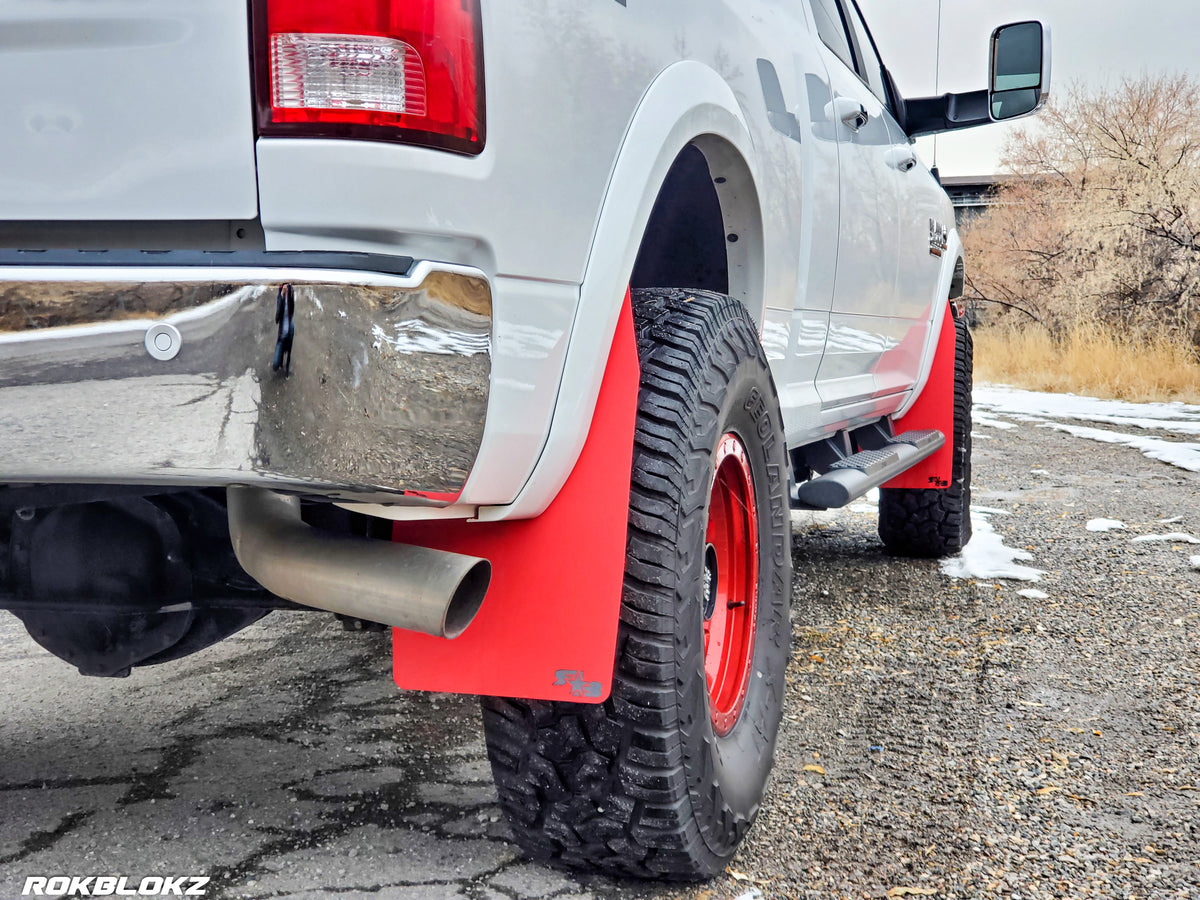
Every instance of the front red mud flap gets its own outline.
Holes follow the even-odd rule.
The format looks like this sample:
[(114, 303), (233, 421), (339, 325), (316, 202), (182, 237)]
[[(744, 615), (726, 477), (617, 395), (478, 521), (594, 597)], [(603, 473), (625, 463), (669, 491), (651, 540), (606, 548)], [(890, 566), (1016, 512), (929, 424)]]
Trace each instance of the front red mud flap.
[(537, 519), (491, 523), (456, 521), (399, 522), (393, 527), (394, 540), (486, 558), (493, 564), (492, 582), (477, 618), (459, 638), (450, 641), (399, 629), (393, 631), (394, 679), (404, 689), (596, 703), (604, 701), (611, 691), (625, 559), (633, 439), (640, 374), (630, 305), (627, 297), (617, 328), (588, 437), (574, 470), (550, 507)]
[(896, 431), (937, 429), (945, 436), (945, 442), (941, 448), (929, 457), (884, 484), (883, 488), (900, 488), (945, 489), (951, 485), (953, 462), (954, 405), (956, 341), (955, 309), (951, 304), (945, 312), (929, 377), (921, 393), (912, 407), (896, 424)]

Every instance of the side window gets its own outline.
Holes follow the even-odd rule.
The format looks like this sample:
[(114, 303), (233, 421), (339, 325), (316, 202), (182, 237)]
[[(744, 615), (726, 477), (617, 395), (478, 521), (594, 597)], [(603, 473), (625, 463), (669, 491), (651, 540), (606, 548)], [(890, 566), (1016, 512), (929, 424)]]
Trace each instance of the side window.
[(872, 92), (887, 106), (887, 95), (882, 72), (882, 64), (876, 51), (870, 34), (854, 0), (848, 0), (844, 5), (853, 34), (855, 56), (860, 62), (858, 72)]
[(838, 5), (838, 0), (810, 0), (819, 36), (826, 45), (832, 51), (851, 69), (855, 69), (854, 58), (850, 48), (850, 43)]

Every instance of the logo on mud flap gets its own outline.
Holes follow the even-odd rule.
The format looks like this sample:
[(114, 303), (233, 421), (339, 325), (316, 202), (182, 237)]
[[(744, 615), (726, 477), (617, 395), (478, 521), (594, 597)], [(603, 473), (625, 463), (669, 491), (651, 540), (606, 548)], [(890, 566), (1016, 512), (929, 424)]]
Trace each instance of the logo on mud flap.
[(570, 687), (571, 696), (577, 697), (600, 698), (603, 690), (600, 682), (586, 680), (583, 671), (562, 669), (555, 672), (554, 686)]

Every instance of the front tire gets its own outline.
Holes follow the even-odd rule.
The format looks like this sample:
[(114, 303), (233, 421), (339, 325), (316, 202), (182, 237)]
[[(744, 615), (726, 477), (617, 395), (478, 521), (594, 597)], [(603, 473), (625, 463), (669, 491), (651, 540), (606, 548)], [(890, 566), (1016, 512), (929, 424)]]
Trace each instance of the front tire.
[(921, 558), (936, 558), (959, 553), (971, 538), (970, 504), (971, 464), (971, 415), (973, 368), (973, 340), (965, 320), (954, 316), (952, 320), (956, 331), (954, 395), (953, 457), (951, 483), (945, 489), (880, 489), (878, 531), (886, 549), (894, 555)]
[(687, 879), (710, 877), (724, 869), (757, 814), (771, 765), (782, 706), (790, 640), (789, 610), (791, 571), (786, 456), (778, 399), (754, 325), (738, 301), (706, 292), (652, 289), (632, 293), (641, 375), (635, 438), (625, 575), (612, 695), (601, 705), (494, 699), (483, 700), (485, 734), (498, 792), (519, 845), (536, 860), (637, 877)]

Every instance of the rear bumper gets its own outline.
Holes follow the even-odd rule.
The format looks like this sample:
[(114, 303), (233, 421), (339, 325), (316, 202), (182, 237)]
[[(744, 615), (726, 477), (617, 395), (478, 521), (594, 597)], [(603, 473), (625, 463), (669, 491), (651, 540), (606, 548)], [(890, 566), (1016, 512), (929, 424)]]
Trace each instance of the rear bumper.
[[(349, 262), (370, 266), (373, 257), (339, 254), (104, 254), (101, 266), (84, 253), (70, 257), (0, 252), (0, 482), (130, 483), (199, 486), (252, 485), (344, 500), (437, 506), (457, 500), (479, 452), (489, 395), (492, 317), (490, 285), (478, 269), (391, 259), (377, 271), (343, 268)], [(290, 373), (272, 368), (279, 340), (278, 299), (284, 285), (291, 285), (295, 308)], [(156, 336), (165, 349), (150, 353)]]

